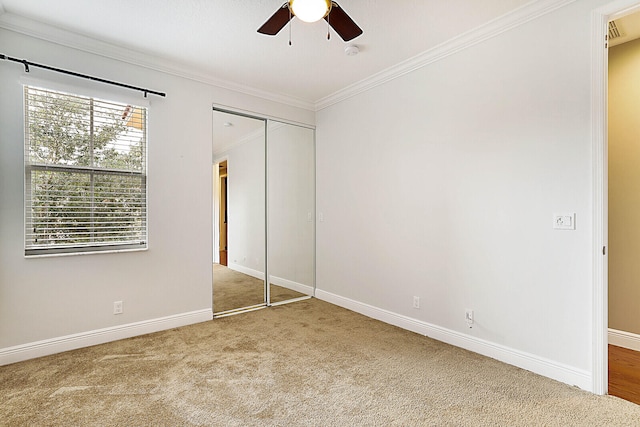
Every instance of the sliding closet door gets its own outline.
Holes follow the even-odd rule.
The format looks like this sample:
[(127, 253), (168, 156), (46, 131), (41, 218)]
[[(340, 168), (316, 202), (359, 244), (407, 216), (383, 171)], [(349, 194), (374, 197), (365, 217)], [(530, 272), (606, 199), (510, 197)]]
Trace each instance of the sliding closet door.
[(269, 121), (267, 134), (268, 230), (268, 267), (271, 304), (313, 295), (315, 286), (315, 138), (313, 129), (271, 121)]
[(214, 190), (214, 226), (213, 307), (215, 316), (244, 309), (266, 305), (266, 271), (265, 170), (265, 136), (266, 120), (214, 110), (213, 114)]

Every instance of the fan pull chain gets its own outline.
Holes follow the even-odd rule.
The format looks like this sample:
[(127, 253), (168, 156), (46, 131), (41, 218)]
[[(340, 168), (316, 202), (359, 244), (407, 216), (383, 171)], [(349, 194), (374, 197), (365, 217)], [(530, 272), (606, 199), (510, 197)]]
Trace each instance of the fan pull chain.
[(292, 24), (291, 25), (292, 19), (292, 15), (290, 7), (289, 10), (289, 23), (288, 21), (289, 27), (289, 46), (292, 46), (292, 42), (291, 38), (292, 28), (291, 30)]
[(327, 40), (330, 40), (330, 13), (329, 13), (326, 18), (327, 24)]

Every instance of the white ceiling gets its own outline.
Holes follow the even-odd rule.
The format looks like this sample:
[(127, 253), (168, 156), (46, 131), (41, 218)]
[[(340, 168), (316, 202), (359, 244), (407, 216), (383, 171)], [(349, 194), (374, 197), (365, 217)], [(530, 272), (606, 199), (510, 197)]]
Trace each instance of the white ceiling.
[[(445, 42), (526, 4), (531, 0), (342, 0), (337, 2), (365, 32), (351, 42), (361, 48), (358, 56), (346, 56), (344, 52), (345, 43), (333, 31), (330, 42), (326, 40), (327, 24), (323, 21), (308, 25), (294, 19), (291, 26), (293, 45), (288, 46), (288, 27), (272, 38), (255, 32), (282, 4), (284, 0), (54, 0), (0, 0), (0, 22), (17, 19), (35, 21), (175, 63), (194, 72), (231, 85), (240, 85), (312, 105), (325, 97)], [(17, 45), (12, 52), (0, 52), (11, 56), (20, 57), (20, 49)]]

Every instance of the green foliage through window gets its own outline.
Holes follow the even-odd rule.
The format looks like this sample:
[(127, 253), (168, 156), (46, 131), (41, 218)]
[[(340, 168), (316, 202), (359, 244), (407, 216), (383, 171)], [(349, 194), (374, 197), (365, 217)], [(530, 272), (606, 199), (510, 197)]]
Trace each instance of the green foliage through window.
[(145, 247), (147, 238), (146, 197), (146, 108), (25, 86), (26, 141), (25, 145), (26, 213), (26, 255), (62, 252), (74, 252)]

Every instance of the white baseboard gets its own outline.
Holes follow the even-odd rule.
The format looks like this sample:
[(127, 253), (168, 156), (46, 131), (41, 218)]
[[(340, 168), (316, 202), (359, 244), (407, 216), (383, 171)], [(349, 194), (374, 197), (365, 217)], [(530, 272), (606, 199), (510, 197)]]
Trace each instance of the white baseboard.
[(591, 391), (593, 385), (591, 376), (589, 372), (554, 361), (465, 334), (395, 313), (324, 291), (316, 288), (315, 297), (320, 299), (351, 310), (367, 316), (440, 341), (522, 368), (543, 376), (575, 386), (585, 390)]
[(640, 351), (640, 335), (628, 332), (608, 328), (608, 342), (609, 344), (633, 350)]
[[(265, 276), (263, 272), (246, 267), (239, 264), (232, 263), (228, 263), (228, 268), (235, 271), (254, 277), (263, 281)], [(215, 275), (214, 277), (214, 282), (215, 280)]]
[(313, 295), (314, 291), (313, 287), (286, 279), (271, 275), (270, 278), (270, 283), (279, 286), (283, 287), (302, 293), (306, 295)]
[(174, 315), (106, 328), (44, 340), (6, 348), (0, 349), (0, 366), (62, 352), (109, 342), (132, 337), (211, 320), (213, 316), (211, 308)]

